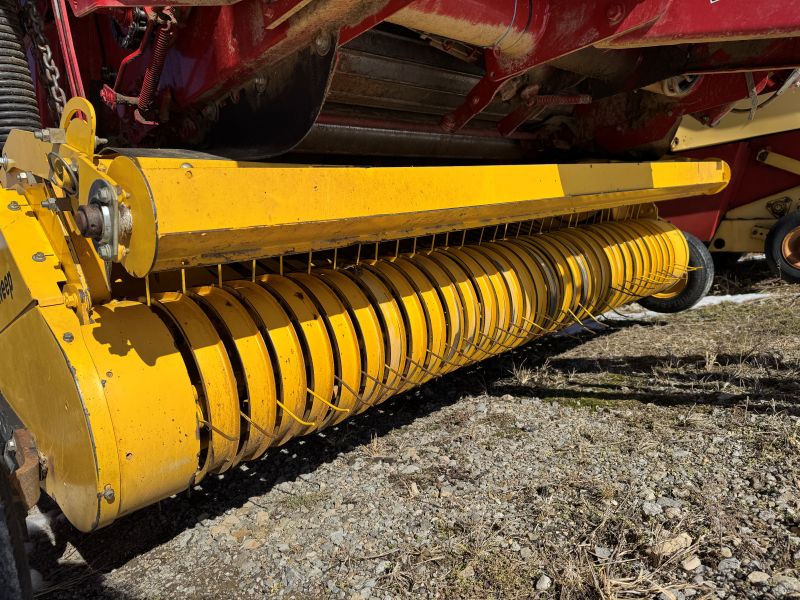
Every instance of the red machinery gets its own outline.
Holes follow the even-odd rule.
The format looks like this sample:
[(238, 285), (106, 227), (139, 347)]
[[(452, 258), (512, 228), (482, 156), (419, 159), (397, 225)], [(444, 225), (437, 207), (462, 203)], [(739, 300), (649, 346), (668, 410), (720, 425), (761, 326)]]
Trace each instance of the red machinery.
[[(101, 133), (112, 145), (199, 148), (234, 157), (265, 158), (292, 150), (306, 154), (359, 156), (371, 161), (380, 156), (513, 162), (624, 155), (650, 157), (664, 154), (683, 114), (694, 114), (707, 123), (716, 122), (738, 100), (777, 89), (800, 61), (800, 14), (792, 0), (777, 0), (755, 10), (746, 0), (387, 0), (191, 0), (163, 6), (141, 0), (42, 0), (27, 3), (28, 60), (41, 66), (33, 72), (42, 122), (53, 125), (64, 96), (85, 94), (97, 108)], [(0, 101), (0, 124), (19, 124), (5, 115)], [(16, 82), (10, 90), (27, 94), (27, 84)], [(55, 61), (50, 66), (46, 45), (48, 41)], [(15, 1), (5, 0), (6, 11), (14, 11)]]
[(659, 214), (704, 242), (720, 264), (731, 264), (744, 253), (765, 253), (769, 264), (775, 273), (790, 281), (800, 282), (800, 159), (800, 92), (788, 92), (774, 103), (768, 98), (759, 102), (761, 107), (752, 120), (744, 107), (726, 118), (716, 130), (702, 129), (690, 119), (681, 127), (672, 144), (684, 157), (695, 159), (717, 158), (725, 160), (732, 168), (731, 184), (720, 193), (709, 196), (699, 196), (661, 203)]

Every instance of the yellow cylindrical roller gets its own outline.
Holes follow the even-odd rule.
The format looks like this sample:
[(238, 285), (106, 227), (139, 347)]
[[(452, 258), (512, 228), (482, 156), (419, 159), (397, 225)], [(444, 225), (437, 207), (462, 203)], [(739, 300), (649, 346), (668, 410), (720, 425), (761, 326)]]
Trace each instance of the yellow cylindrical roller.
[(326, 282), (337, 295), (350, 314), (359, 344), (361, 371), (359, 385), (353, 389), (363, 401), (354, 408), (359, 413), (378, 403), (385, 393), (381, 383), (385, 368), (384, 340), (377, 314), (369, 299), (355, 282), (340, 272), (327, 269), (316, 270), (316, 275)]
[(274, 295), (282, 305), (296, 329), (305, 358), (307, 385), (307, 399), (303, 419), (312, 423), (306, 427), (308, 433), (321, 427), (329, 414), (335, 380), (333, 351), (326, 327), (315, 305), (299, 286), (286, 277), (278, 275), (266, 275), (258, 278), (257, 282)]
[(233, 295), (218, 287), (207, 286), (191, 290), (191, 297), (204, 310), (215, 325), (228, 353), (237, 381), (243, 411), (239, 459), (253, 459), (264, 453), (273, 441), (276, 415), (276, 384), (269, 353), (257, 325), (244, 306)]
[(306, 406), (307, 388), (305, 361), (299, 339), (288, 315), (275, 298), (266, 290), (257, 284), (247, 281), (234, 281), (229, 284), (230, 289), (235, 291), (250, 311), (261, 331), (268, 348), (275, 373), (277, 402), (276, 417), (275, 445), (284, 443), (289, 439), (304, 432), (306, 428), (302, 421)]
[(186, 295), (175, 293), (166, 293), (156, 297), (154, 305), (163, 310), (183, 336), (185, 345), (191, 354), (190, 377), (192, 372), (196, 378), (195, 386), (202, 412), (202, 420), (208, 436), (208, 448), (199, 468), (200, 478), (206, 473), (222, 473), (235, 465), (238, 453), (240, 436), (240, 406), (236, 380), (224, 345), (213, 325), (199, 306)]
[(302, 273), (288, 275), (313, 299), (328, 329), (328, 336), (331, 342), (334, 360), (336, 393), (332, 399), (336, 408), (331, 411), (324, 425), (329, 425), (339, 423), (356, 410), (362, 401), (358, 393), (361, 381), (361, 356), (358, 338), (352, 321), (345, 307), (336, 295), (324, 282), (321, 278)]

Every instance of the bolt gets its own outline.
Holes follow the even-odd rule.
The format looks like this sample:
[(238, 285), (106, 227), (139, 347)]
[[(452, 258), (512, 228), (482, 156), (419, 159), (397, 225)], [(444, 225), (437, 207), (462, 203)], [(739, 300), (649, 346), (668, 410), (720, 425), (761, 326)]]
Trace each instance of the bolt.
[(616, 25), (620, 23), (625, 16), (626, 11), (624, 5), (620, 3), (614, 3), (609, 5), (606, 11), (606, 16), (608, 21), (610, 25)]
[(50, 138), (50, 133), (49, 129), (43, 129), (34, 132), (34, 136), (37, 140), (48, 141)]
[(7, 208), (12, 211), (19, 211), (21, 207), (20, 208), (20, 204), (16, 201), (12, 201), (8, 204)]
[(329, 35), (325, 33), (321, 33), (321, 34), (317, 36), (314, 43), (316, 52), (321, 56), (324, 56), (328, 54), (331, 48), (331, 39)]
[(10, 164), (10, 160), (7, 156), (3, 155), (0, 159), (0, 169), (8, 169)]
[(182, 169), (189, 169), (193, 168), (193, 165), (191, 163), (185, 162), (180, 165)]
[(74, 336), (71, 332), (67, 332), (63, 334), (62, 338), (64, 342), (68, 343), (72, 343), (74, 340)]
[(33, 261), (36, 262), (40, 263), (45, 262), (46, 258), (45, 254), (42, 252), (36, 252), (32, 257)]
[(23, 182), (27, 181), (28, 177), (27, 173), (23, 172), (21, 173), (19, 173), (18, 178), (21, 182)]
[(41, 204), (42, 208), (48, 209), (54, 212), (58, 212), (58, 206), (56, 198), (48, 198), (43, 200)]
[(114, 257), (112, 246), (108, 244), (104, 244), (98, 247), (98, 252), (99, 256), (105, 261), (111, 261)]
[(114, 502), (115, 498), (115, 494), (114, 490), (111, 486), (107, 484), (104, 489), (102, 496), (110, 503)]

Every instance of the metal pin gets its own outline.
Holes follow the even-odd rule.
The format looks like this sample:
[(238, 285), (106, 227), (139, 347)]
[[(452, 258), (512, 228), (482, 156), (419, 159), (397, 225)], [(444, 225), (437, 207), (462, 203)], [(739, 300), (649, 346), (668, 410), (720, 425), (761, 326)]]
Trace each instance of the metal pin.
[(399, 256), (400, 244), (400, 239), (396, 240), (395, 249), (395, 258), (396, 260)]
[(307, 392), (315, 398), (322, 402), (336, 412), (347, 413), (351, 412), (350, 409), (344, 409), (337, 406), (332, 403), (313, 391), (309, 388), (307, 388)]
[(461, 248), (463, 248), (466, 239), (467, 231), (465, 228), (462, 233)]
[(236, 442), (240, 441), (238, 436), (235, 437), (227, 434), (209, 422), (201, 419), (200, 424), (206, 427), (215, 433), (223, 437), (229, 441)]
[(370, 406), (369, 402), (363, 397), (347, 383), (342, 379), (338, 376), (334, 374), (334, 379), (341, 385), (346, 389), (357, 399), (358, 403), (355, 408), (358, 408), (363, 405)]
[(218, 287), (222, 287), (223, 283), (222, 266), (223, 265), (219, 264), (217, 266), (218, 283)]
[(187, 289), (186, 284), (186, 276), (185, 269), (181, 269), (181, 282), (182, 290), (183, 294), (186, 294)]
[(337, 270), (338, 250), (338, 248), (335, 248), (334, 251), (333, 265), (333, 269), (334, 271)]
[(256, 429), (264, 435), (271, 439), (275, 439), (275, 434), (268, 432), (260, 426), (247, 415), (244, 412), (240, 411), (240, 416), (247, 421), (250, 425)]
[(375, 249), (374, 260), (377, 261), (379, 257), (379, 242), (376, 242), (375, 245)]
[(297, 416), (290, 410), (280, 401), (276, 401), (276, 404), (287, 414), (294, 420), (298, 423), (302, 425), (312, 427), (316, 427), (318, 423), (305, 421)]
[(436, 234), (433, 234), (432, 237), (431, 248), (430, 252), (433, 252), (435, 248), (435, 246)]
[(284, 274), (284, 257), (282, 254), (279, 258), (279, 273), (282, 277)]
[(312, 263), (313, 251), (309, 249), (308, 258), (308, 263), (307, 274), (311, 274), (312, 267)]
[[(402, 388), (396, 388), (387, 384), (386, 384), (362, 370), (362, 375), (373, 381), (384, 389), (388, 390), (395, 393), (399, 393)], [(391, 371), (393, 370), (386, 365), (383, 366)]]
[(356, 265), (358, 265), (360, 264), (361, 252), (361, 245), (359, 242), (357, 250)]
[(152, 298), (151, 300), (150, 279), (150, 274), (148, 273), (145, 277), (145, 284), (146, 304), (148, 307), (151, 306)]
[(411, 256), (413, 257), (416, 253), (417, 247), (417, 239), (415, 236), (413, 239), (413, 245), (412, 252)]

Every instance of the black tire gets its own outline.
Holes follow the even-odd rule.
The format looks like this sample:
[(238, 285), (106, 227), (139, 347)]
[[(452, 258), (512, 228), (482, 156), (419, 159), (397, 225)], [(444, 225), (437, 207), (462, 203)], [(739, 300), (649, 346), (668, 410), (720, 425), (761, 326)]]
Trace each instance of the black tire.
[(24, 509), (14, 495), (8, 477), (8, 472), (5, 465), (0, 465), (0, 596), (5, 600), (29, 600), (33, 596), (29, 569), (25, 547), (26, 530)]
[[(794, 283), (800, 283), (800, 211), (795, 211), (780, 218), (769, 231), (765, 243), (765, 253), (767, 262), (772, 272), (786, 281)], [(788, 243), (788, 249), (783, 243)]]
[(712, 285), (715, 274), (714, 262), (711, 254), (705, 244), (691, 234), (684, 232), (689, 248), (689, 267), (692, 269), (688, 272), (686, 286), (679, 294), (670, 298), (660, 298), (650, 297), (642, 299), (638, 303), (647, 310), (662, 313), (677, 313), (691, 308), (707, 295)]
[(714, 263), (715, 269), (717, 273), (734, 269), (740, 259), (744, 254), (740, 252), (715, 252), (711, 254)]

